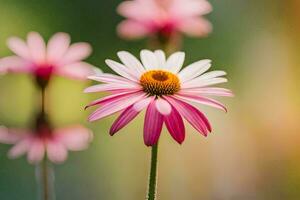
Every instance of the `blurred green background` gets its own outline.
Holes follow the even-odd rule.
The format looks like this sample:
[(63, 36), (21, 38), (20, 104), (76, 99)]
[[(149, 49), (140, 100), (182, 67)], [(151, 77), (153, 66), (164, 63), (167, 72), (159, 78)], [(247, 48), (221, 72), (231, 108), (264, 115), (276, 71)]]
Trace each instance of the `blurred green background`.
[[(158, 198), (162, 200), (197, 200), (201, 199), (214, 200), (293, 200), (300, 199), (300, 105), (300, 16), (299, 12), (300, 4), (298, 0), (209, 0), (215, 9), (208, 17), (214, 25), (214, 31), (208, 38), (202, 39), (185, 38), (183, 50), (187, 53), (186, 64), (204, 58), (213, 59), (214, 69), (226, 69), (230, 82), (225, 86), (232, 89), (237, 97), (229, 99), (221, 98), (229, 108), (229, 113), (225, 114), (213, 109), (201, 107), (207, 114), (214, 128), (213, 132), (208, 138), (204, 138), (188, 126), (186, 141), (180, 146), (164, 131), (160, 140)], [(66, 163), (55, 166), (57, 200), (81, 200), (85, 199), (126, 200), (144, 199), (146, 188), (150, 150), (142, 142), (142, 115), (113, 138), (107, 134), (114, 116), (92, 124), (85, 122), (89, 111), (83, 111), (84, 105), (99, 96), (83, 94), (82, 90), (92, 82), (85, 83), (55, 78), (48, 89), (48, 102), (52, 121), (58, 127), (69, 124), (82, 123), (93, 129), (95, 137), (89, 149), (78, 153), (71, 153)], [(105, 58), (116, 58), (116, 51), (127, 50), (137, 54), (146, 45), (145, 41), (130, 42), (119, 39), (115, 32), (115, 27), (122, 18), (114, 12), (121, 0), (0, 0), (0, 58), (11, 54), (6, 46), (5, 40), (12, 35), (24, 38), (29, 31), (38, 31), (47, 39), (56, 32), (62, 31), (71, 34), (73, 42), (86, 41), (92, 44), (94, 51), (88, 61), (106, 71), (110, 71), (104, 63)], [(0, 124), (12, 127), (26, 127), (30, 124), (37, 109), (37, 91), (30, 78), (24, 75), (8, 75), (0, 77)], [(24, 157), (16, 160), (10, 160), (5, 156), (10, 146), (0, 144), (0, 200), (31, 200), (36, 198), (36, 184), (34, 176), (34, 166), (29, 165)]]

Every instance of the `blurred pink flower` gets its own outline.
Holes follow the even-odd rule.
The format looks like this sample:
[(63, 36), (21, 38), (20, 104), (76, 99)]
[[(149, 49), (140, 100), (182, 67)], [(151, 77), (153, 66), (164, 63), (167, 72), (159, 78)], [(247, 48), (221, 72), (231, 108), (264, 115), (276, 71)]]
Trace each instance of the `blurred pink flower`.
[(107, 65), (121, 76), (105, 73), (89, 77), (90, 79), (104, 83), (84, 89), (86, 93), (95, 92), (112, 92), (112, 95), (96, 100), (88, 105), (87, 107), (98, 105), (102, 106), (89, 116), (89, 121), (95, 121), (120, 111), (122, 112), (110, 129), (110, 134), (113, 135), (135, 118), (145, 108), (146, 112), (144, 123), (144, 141), (147, 146), (151, 146), (157, 143), (164, 123), (172, 137), (179, 143), (183, 142), (185, 138), (185, 129), (182, 116), (198, 131), (206, 137), (211, 130), (210, 123), (203, 113), (189, 103), (196, 103), (211, 106), (226, 111), (225, 106), (206, 96), (232, 96), (232, 91), (222, 88), (208, 87), (217, 84), (227, 82), (227, 79), (222, 77), (227, 74), (223, 71), (214, 71), (205, 73), (211, 66), (211, 60), (201, 60), (189, 65), (181, 70), (186, 55), (182, 52), (176, 52), (166, 59), (165, 52), (158, 50), (153, 52), (148, 50), (141, 50), (141, 59), (142, 63), (130, 53), (124, 51), (117, 53), (123, 64), (110, 60), (106, 60)]
[(0, 142), (7, 144), (15, 144), (8, 153), (9, 158), (16, 158), (22, 155), (27, 153), (27, 158), (30, 163), (35, 164), (40, 162), (44, 158), (45, 154), (49, 160), (55, 163), (59, 163), (64, 162), (67, 158), (68, 150), (73, 151), (78, 151), (86, 149), (92, 139), (92, 132), (88, 129), (80, 125), (75, 125), (59, 129), (51, 130), (48, 126), (44, 125), (45, 126), (40, 126), (36, 131), (28, 130), (8, 129), (0, 126)]
[(44, 40), (39, 33), (34, 32), (30, 32), (27, 37), (27, 41), (26, 42), (17, 37), (10, 37), (7, 42), (8, 46), (16, 55), (3, 58), (0, 61), (0, 71), (4, 72), (23, 73), (29, 73), (35, 76), (39, 82), (47, 82), (50, 78), (52, 74), (63, 76), (76, 79), (86, 79), (86, 76), (93, 74), (95, 68), (91, 65), (82, 61), (90, 55), (92, 50), (90, 44), (82, 42), (70, 45), (70, 36), (65, 33), (58, 33), (53, 36), (46, 45)]
[(121, 3), (118, 8), (118, 13), (128, 19), (120, 23), (117, 29), (120, 36), (124, 38), (133, 39), (144, 37), (144, 36), (156, 34), (167, 37), (176, 32), (181, 32), (190, 36), (199, 37), (205, 36), (212, 31), (211, 23), (202, 17), (202, 16), (211, 12), (212, 10), (210, 3), (205, 0), (129, 0)]

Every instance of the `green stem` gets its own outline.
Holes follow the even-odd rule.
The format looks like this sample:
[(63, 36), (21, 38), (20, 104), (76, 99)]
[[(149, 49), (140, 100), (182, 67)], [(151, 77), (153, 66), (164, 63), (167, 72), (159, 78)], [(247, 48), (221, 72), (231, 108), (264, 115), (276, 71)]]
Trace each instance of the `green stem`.
[(148, 195), (147, 198), (149, 200), (154, 200), (156, 199), (156, 195), (157, 179), (157, 160), (158, 148), (158, 144), (154, 144), (156, 145), (152, 146), (151, 153), (151, 165), (149, 177)]
[(55, 200), (54, 180), (54, 174), (52, 169), (46, 157), (37, 165), (36, 177), (37, 175), (38, 192), (39, 196), (38, 199), (41, 200)]
[(48, 182), (49, 184), (48, 175), (48, 167), (47, 160), (46, 158), (42, 161), (41, 166), (42, 164), (41, 171), (42, 174), (41, 174), (43, 186), (43, 199), (45, 200), (49, 200), (49, 189)]

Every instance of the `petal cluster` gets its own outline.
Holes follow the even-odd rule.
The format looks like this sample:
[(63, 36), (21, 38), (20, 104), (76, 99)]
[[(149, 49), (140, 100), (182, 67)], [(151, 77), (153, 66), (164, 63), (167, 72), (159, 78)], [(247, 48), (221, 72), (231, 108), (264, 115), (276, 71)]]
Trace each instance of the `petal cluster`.
[(0, 142), (6, 144), (15, 144), (8, 153), (8, 156), (13, 159), (25, 154), (27, 154), (27, 158), (30, 163), (34, 164), (40, 162), (44, 158), (45, 154), (49, 160), (55, 163), (62, 163), (67, 159), (68, 151), (79, 151), (83, 150), (87, 148), (92, 139), (92, 132), (88, 129), (80, 125), (74, 125), (67, 127), (53, 130), (50, 135), (41, 135), (41, 133), (30, 130), (8, 129), (4, 127), (0, 127)]
[(149, 35), (158, 34), (164, 36), (169, 36), (174, 33), (181, 32), (191, 36), (199, 37), (207, 35), (212, 29), (210, 22), (203, 18), (202, 16), (211, 12), (212, 8), (209, 2), (205, 0), (131, 0), (122, 2), (119, 6), (118, 9), (119, 14), (123, 16), (127, 19), (120, 23), (118, 27), (118, 32), (122, 37), (131, 39), (143, 37)]
[[(157, 143), (159, 137), (164, 123), (170, 134), (179, 143), (183, 143), (185, 136), (185, 129), (183, 119), (187, 121), (198, 131), (206, 137), (211, 130), (211, 126), (208, 120), (202, 112), (190, 103), (196, 103), (211, 106), (222, 110), (227, 111), (224, 105), (209, 96), (233, 96), (232, 92), (226, 88), (211, 87), (216, 84), (227, 82), (227, 78), (222, 77), (227, 74), (223, 71), (216, 71), (206, 72), (211, 66), (211, 60), (201, 60), (191, 64), (182, 69), (185, 57), (184, 52), (177, 52), (166, 58), (164, 51), (158, 50), (153, 52), (148, 50), (141, 50), (141, 61), (128, 52), (122, 51), (117, 54), (122, 63), (110, 60), (106, 60), (107, 65), (119, 75), (103, 73), (96, 76), (89, 76), (90, 79), (101, 82), (101, 83), (85, 89), (85, 92), (109, 92), (112, 94), (91, 102), (87, 107), (98, 105), (99, 107), (89, 117), (90, 121), (98, 120), (118, 112), (122, 112), (113, 124), (110, 130), (110, 134), (113, 135), (134, 119), (142, 110), (146, 110), (144, 125), (144, 141), (147, 146), (151, 146)], [(159, 95), (152, 94), (147, 92), (141, 83), (141, 77), (150, 71), (152, 73), (156, 71), (160, 73), (163, 71), (178, 77), (180, 85), (180, 89), (173, 94), (158, 93)], [(166, 83), (165, 87), (170, 87)], [(160, 83), (159, 87), (164, 85)], [(162, 82), (167, 80), (161, 79)]]
[(91, 65), (82, 61), (90, 55), (92, 50), (90, 44), (82, 42), (71, 44), (71, 40), (69, 35), (65, 33), (57, 33), (53, 36), (52, 36), (47, 45), (39, 33), (34, 32), (29, 32), (26, 42), (17, 37), (12, 37), (8, 39), (7, 44), (10, 50), (16, 54), (14, 55), (0, 59), (0, 72), (29, 73), (39, 78), (47, 80), (53, 74), (75, 79), (85, 79), (89, 75), (94, 74), (95, 68)]

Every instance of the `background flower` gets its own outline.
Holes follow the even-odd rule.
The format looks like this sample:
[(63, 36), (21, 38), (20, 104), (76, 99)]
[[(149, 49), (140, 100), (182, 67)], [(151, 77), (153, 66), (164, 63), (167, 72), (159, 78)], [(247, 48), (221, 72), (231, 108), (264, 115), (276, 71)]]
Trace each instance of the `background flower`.
[(110, 130), (110, 134), (113, 135), (131, 121), (144, 109), (146, 109), (144, 128), (144, 141), (147, 146), (151, 146), (157, 143), (164, 123), (172, 137), (180, 144), (185, 140), (185, 129), (182, 116), (198, 131), (205, 136), (212, 130), (208, 120), (202, 112), (190, 104), (191, 102), (208, 105), (226, 111), (225, 106), (206, 96), (232, 96), (231, 91), (223, 88), (209, 87), (217, 84), (227, 82), (227, 79), (222, 77), (227, 74), (223, 71), (214, 71), (205, 73), (211, 66), (211, 60), (201, 60), (191, 64), (181, 70), (184, 62), (185, 54), (182, 52), (173, 53), (167, 60), (164, 52), (160, 50), (152, 52), (148, 50), (141, 50), (141, 59), (142, 63), (131, 54), (124, 51), (119, 52), (118, 55), (123, 64), (110, 60), (106, 60), (107, 65), (120, 76), (109, 74), (100, 74), (88, 78), (104, 83), (86, 88), (85, 92), (112, 92), (113, 94), (92, 102), (87, 107), (99, 105), (101, 106), (89, 116), (89, 120), (92, 121), (98, 120), (117, 112), (122, 111), (118, 119), (115, 121)]
[(27, 37), (27, 41), (26, 42), (17, 37), (12, 37), (8, 39), (7, 44), (11, 51), (13, 51), (16, 55), (3, 58), (0, 61), (0, 71), (4, 72), (21, 73), (29, 73), (36, 77), (39, 84), (47, 83), (50, 78), (53, 74), (69, 78), (82, 79), (86, 79), (86, 76), (93, 74), (96, 68), (89, 64), (82, 61), (90, 55), (92, 50), (90, 44), (82, 42), (70, 45), (70, 36), (65, 33), (58, 33), (51, 37), (47, 45), (46, 45), (44, 40), (38, 32), (30, 32)]
[(45, 124), (41, 126), (36, 130), (26, 130), (10, 128), (0, 127), (0, 142), (6, 144), (15, 144), (8, 153), (9, 158), (16, 158), (24, 154), (27, 154), (27, 158), (29, 163), (35, 164), (41, 161), (46, 154), (49, 160), (55, 163), (59, 163), (64, 162), (67, 158), (68, 151), (79, 151), (83, 150), (87, 148), (92, 139), (92, 132), (88, 129), (80, 125), (74, 125), (56, 129), (52, 130)]
[(156, 34), (165, 37), (169, 37), (173, 34), (179, 32), (192, 36), (199, 37), (206, 36), (212, 29), (210, 22), (209, 22), (201, 16), (211, 13), (212, 7), (206, 0), (133, 0), (123, 2), (119, 5), (118, 10), (119, 14), (123, 16), (127, 19), (120, 23), (118, 27), (118, 33), (124, 38), (134, 39)]

